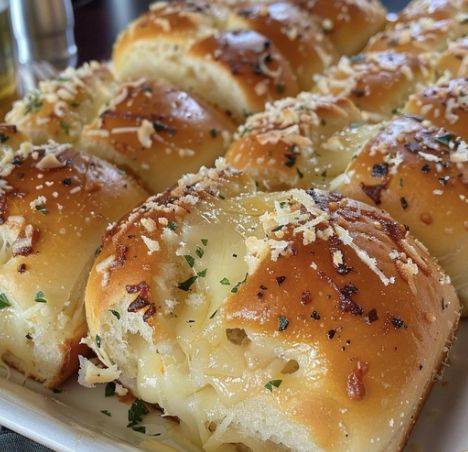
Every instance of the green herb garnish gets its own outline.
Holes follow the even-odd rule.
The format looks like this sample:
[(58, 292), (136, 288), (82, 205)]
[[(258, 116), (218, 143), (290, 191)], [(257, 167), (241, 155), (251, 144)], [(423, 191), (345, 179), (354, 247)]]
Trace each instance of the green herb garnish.
[(208, 240), (209, 239), (201, 239), (202, 244), (205, 246), (207, 246)]
[(221, 281), (220, 279), (220, 283), (223, 285), (229, 285), (231, 284), (229, 280), (229, 278), (228, 280), (225, 276)]
[(121, 317), (119, 312), (115, 310), (110, 310), (111, 314), (112, 313), (119, 321)]
[(204, 254), (204, 250), (202, 248), (197, 246), (196, 250), (195, 251), (196, 255), (200, 258), (202, 258)]
[(25, 114), (28, 114), (35, 111), (39, 110), (42, 106), (42, 102), (40, 99), (40, 95), (38, 91), (34, 91), (30, 93), (29, 93), (26, 98), (27, 103), (26, 105)]
[(177, 224), (173, 221), (169, 221), (168, 226), (169, 229), (173, 231), (175, 231), (177, 227)]
[(110, 412), (107, 410), (101, 410), (100, 412), (105, 415), (109, 417), (110, 417), (112, 416)]
[(179, 283), (177, 287), (181, 290), (185, 291), (189, 291), (190, 287), (194, 284), (198, 277), (199, 276), (195, 275), (188, 278), (188, 279), (184, 281)]
[(448, 146), (453, 139), (454, 139), (454, 135), (452, 134), (443, 134), (445, 135), (438, 136), (434, 139), (441, 144)]
[(105, 389), (105, 397), (110, 397), (115, 395), (115, 392), (116, 386), (115, 382), (110, 382), (106, 384)]
[(200, 277), (205, 277), (207, 272), (207, 269), (205, 269), (197, 273), (197, 276)]
[(97, 347), (100, 348), (101, 346), (101, 337), (98, 335), (96, 335), (95, 340)]
[(35, 207), (37, 211), (38, 211), (44, 215), (46, 215), (48, 212), (48, 210), (46, 206), (42, 204), (40, 205), (38, 205)]
[(289, 322), (285, 316), (281, 315), (278, 318), (278, 323), (279, 321), (278, 327), (278, 331), (283, 331), (288, 327), (289, 323)]
[(283, 380), (277, 379), (279, 380), (272, 380), (267, 383), (266, 383), (264, 387), (270, 391), (273, 391), (273, 388), (277, 388), (281, 385), (282, 381)]
[(47, 303), (47, 299), (45, 297), (44, 292), (40, 291), (38, 291), (35, 296), (35, 297), (34, 301), (40, 303)]
[(129, 423), (126, 427), (134, 427), (143, 420), (143, 416), (148, 415), (149, 411), (145, 404), (140, 400), (138, 399), (133, 402), (128, 412), (128, 419)]
[(69, 135), (70, 130), (70, 126), (65, 122), (66, 121), (60, 120), (59, 124), (61, 128), (67, 136), (68, 135)]
[(195, 260), (191, 255), (184, 255), (184, 257), (189, 266), (192, 267), (194, 266)]

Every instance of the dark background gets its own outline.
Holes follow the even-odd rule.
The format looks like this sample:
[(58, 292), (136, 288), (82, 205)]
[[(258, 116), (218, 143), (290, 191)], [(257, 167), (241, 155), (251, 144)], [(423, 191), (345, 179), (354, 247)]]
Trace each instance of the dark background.
[[(82, 0), (80, 1), (73, 1), (75, 16), (75, 37), (78, 48), (79, 56), (79, 64), (92, 59), (99, 60), (110, 59), (112, 46), (116, 36), (131, 20), (147, 9), (148, 5), (155, 0)], [(390, 12), (400, 11), (410, 0), (381, 0)]]

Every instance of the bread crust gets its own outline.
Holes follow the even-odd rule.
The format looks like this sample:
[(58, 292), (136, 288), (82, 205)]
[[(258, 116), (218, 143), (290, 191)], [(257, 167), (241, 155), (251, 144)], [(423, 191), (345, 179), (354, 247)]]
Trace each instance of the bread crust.
[(335, 1), (323, 0), (294, 0), (293, 2), (317, 17), (324, 30), (330, 38), (341, 54), (353, 54), (358, 52), (363, 48), (370, 37), (383, 28), (386, 22), (386, 12), (379, 1), (372, 0), (368, 2), (340, 0)]
[[(79, 343), (86, 331), (83, 307), (83, 288), (89, 268), (100, 239), (109, 222), (116, 220), (131, 206), (145, 198), (145, 193), (134, 181), (103, 161), (81, 154), (69, 145), (48, 144), (36, 148), (30, 143), (23, 143), (16, 151), (9, 147), (2, 148), (0, 229), (2, 233), (3, 260), (0, 272), (0, 291), (8, 302), (0, 311), (0, 355), (29, 376), (44, 382), (47, 387), (56, 387), (77, 369), (77, 356), (87, 348)], [(13, 136), (10, 144), (19, 140)]]
[(418, 119), (402, 117), (394, 120), (369, 140), (347, 169), (348, 180), (339, 184), (338, 190), (350, 197), (376, 205), (387, 210), (397, 219), (408, 226), (411, 232), (428, 247), (432, 254), (437, 257), (451, 278), (454, 285), (457, 289), (462, 302), (466, 300), (466, 265), (468, 249), (465, 239), (468, 225), (467, 207), (468, 189), (466, 177), (467, 167), (465, 143), (460, 139), (444, 130), (422, 123)]
[[(219, 309), (201, 304), (203, 328), (197, 330), (198, 314), (193, 310), (193, 336), (182, 362), (193, 363), (198, 378), (202, 378), (203, 362), (210, 362), (208, 374), (216, 373), (217, 349), (203, 349), (208, 355), (189, 355), (209, 339), (211, 331), (244, 331), (251, 342), (258, 345), (271, 343), (297, 360), (300, 370), (259, 373), (256, 379), (246, 380), (242, 369), (214, 379), (234, 391), (233, 381), (241, 378), (244, 402), (260, 397), (258, 409), (266, 402), (272, 413), (281, 412), (283, 427), (290, 422), (307, 430), (311, 446), (332, 449), (363, 450), (376, 444), (384, 450), (397, 450), (403, 443), (459, 316), (459, 304), (452, 286), (448, 284), (439, 268), (420, 244), (411, 238), (404, 227), (379, 210), (336, 194), (315, 190), (307, 191), (297, 190), (269, 195), (241, 187), (237, 174), (221, 169), (183, 180), (176, 189), (152, 199), (125, 219), (106, 241), (87, 287), (87, 312), (91, 335), (100, 334), (102, 350), (123, 369), (132, 368), (115, 350), (121, 350), (108, 329), (109, 309), (117, 309), (121, 314), (136, 307), (136, 300), (145, 299), (136, 315), (142, 316), (152, 334), (145, 339), (155, 345), (171, 342), (186, 318), (185, 309), (189, 309), (186, 295), (177, 296), (173, 314), (167, 314), (156, 282), (169, 262), (191, 271), (181, 254), (179, 264), (168, 250), (162, 229), (168, 220), (177, 222), (176, 236), (198, 222), (197, 211), (217, 212), (215, 223), (231, 199), (247, 211), (257, 206), (265, 214), (259, 220), (269, 241), (265, 255), (258, 249), (248, 256), (259, 258), (234, 290), (231, 282)], [(97, 266), (114, 256), (121, 245), (131, 248), (131, 258), (107, 277), (96, 271)], [(183, 411), (174, 411), (173, 396), (163, 391), (163, 408), (187, 422)], [(295, 346), (310, 347), (311, 361), (301, 361), (293, 352)], [(159, 249), (149, 255), (141, 234), (159, 243)], [(154, 363), (153, 372), (171, 372), (171, 363), (163, 358), (161, 366)], [(142, 226), (142, 218), (150, 219), (158, 226), (151, 232)], [(136, 384), (136, 395), (145, 399), (151, 394)], [(231, 346), (232, 360), (244, 350), (241, 345)], [(212, 401), (217, 411), (223, 398), (220, 394)], [(166, 281), (184, 293), (175, 279)], [(199, 294), (199, 287), (196, 282), (188, 291)], [(247, 425), (240, 425), (245, 437), (249, 436)], [(263, 386), (270, 381), (276, 381), (271, 390)], [(235, 403), (229, 410), (234, 416), (238, 407)], [(223, 340), (223, 334), (216, 335), (215, 344)], [(137, 281), (145, 281), (148, 286), (135, 286)], [(288, 244), (278, 249), (276, 240)], [(243, 192), (249, 201), (243, 203)], [(191, 378), (189, 373), (178, 378)]]
[(437, 70), (442, 74), (447, 74), (451, 78), (464, 77), (464, 78), (468, 77), (468, 38), (464, 38), (450, 43), (448, 49), (440, 55), (440, 57), (437, 62)]
[(210, 165), (226, 148), (234, 131), (234, 123), (228, 116), (192, 95), (186, 93), (166, 83), (142, 80), (137, 82), (124, 84), (109, 107), (102, 111), (99, 118), (84, 129), (81, 144), (90, 152), (129, 170), (153, 193), (160, 192), (173, 184), (185, 173), (198, 170), (202, 165)]
[[(304, 188), (310, 187), (312, 183), (320, 184), (339, 173), (339, 161), (332, 165), (332, 160), (322, 145), (331, 135), (352, 123), (362, 121), (360, 112), (349, 99), (329, 96), (320, 96), (309, 93), (302, 93), (297, 97), (278, 101), (267, 105), (265, 112), (253, 115), (238, 129), (235, 138), (226, 155), (226, 159), (229, 164), (250, 174), (256, 181), (260, 188), (268, 190), (276, 190), (295, 187)], [(341, 165), (344, 170), (348, 160), (345, 157)]]
[(402, 107), (419, 82), (429, 82), (432, 78), (432, 73), (429, 65), (420, 58), (416, 56), (391, 51), (363, 53), (351, 58), (342, 57), (338, 65), (330, 67), (323, 75), (317, 77), (317, 85), (313, 92), (327, 95), (346, 96), (362, 111), (367, 114), (369, 120), (377, 122), (395, 113), (396, 109)]

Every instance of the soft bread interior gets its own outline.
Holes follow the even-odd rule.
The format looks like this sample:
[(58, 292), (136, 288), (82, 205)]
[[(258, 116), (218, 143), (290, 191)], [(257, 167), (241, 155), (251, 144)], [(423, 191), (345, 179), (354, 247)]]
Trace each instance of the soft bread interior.
[[(171, 317), (163, 320), (160, 340), (154, 341), (151, 330), (138, 315), (127, 312), (123, 301), (120, 321), (106, 312), (101, 339), (112, 352), (127, 384), (144, 400), (164, 407), (165, 413), (178, 416), (191, 438), (207, 450), (217, 450), (228, 445), (241, 444), (253, 450), (280, 450), (288, 448), (296, 450), (315, 450), (314, 443), (305, 427), (288, 419), (282, 412), (271, 407), (264, 386), (275, 374), (286, 378), (296, 372), (297, 378), (311, 370), (313, 364), (310, 347), (298, 345), (288, 349), (273, 339), (241, 329), (227, 329), (220, 313), (223, 306), (245, 281), (247, 273), (255, 271), (256, 264), (269, 253), (266, 246), (259, 238), (264, 235), (259, 217), (276, 206), (283, 195), (247, 194), (220, 201), (222, 208), (202, 203), (185, 221), (179, 236), (168, 230), (163, 240), (169, 257), (157, 278), (158, 296), (165, 300), (166, 314), (173, 312)], [(198, 276), (190, 292), (175, 291), (166, 285), (169, 280), (187, 281), (193, 273)]]

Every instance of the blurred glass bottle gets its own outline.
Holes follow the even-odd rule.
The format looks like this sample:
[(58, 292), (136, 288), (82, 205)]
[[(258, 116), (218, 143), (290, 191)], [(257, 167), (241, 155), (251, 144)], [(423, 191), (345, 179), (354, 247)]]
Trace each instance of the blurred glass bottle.
[(61, 70), (69, 66), (75, 66), (77, 61), (77, 50), (73, 33), (74, 21), (71, 0), (11, 0), (11, 10), (13, 29), (17, 45), (18, 60), (21, 65), (25, 65), (41, 61), (49, 62), (55, 69)]
[(8, 0), (0, 0), (0, 100), (6, 97), (12, 96), (16, 90), (15, 69), (13, 46), (13, 38), (10, 23), (9, 4)]

